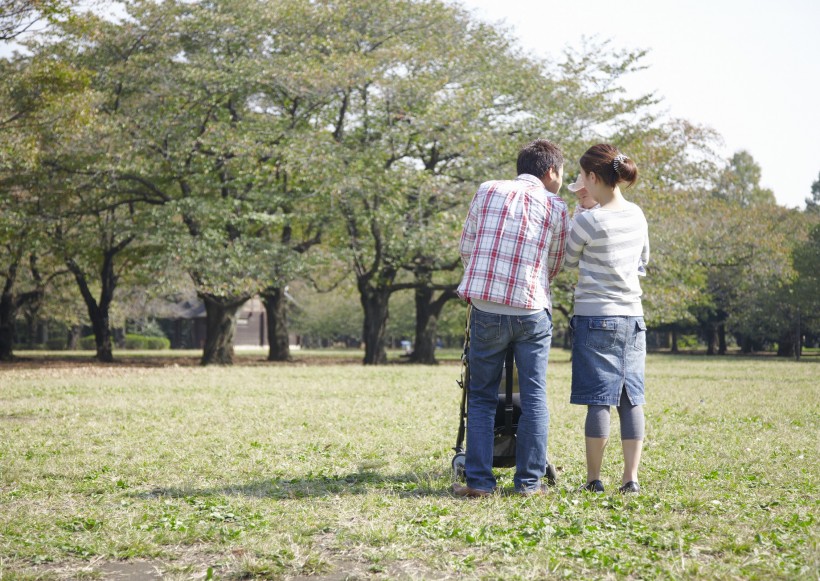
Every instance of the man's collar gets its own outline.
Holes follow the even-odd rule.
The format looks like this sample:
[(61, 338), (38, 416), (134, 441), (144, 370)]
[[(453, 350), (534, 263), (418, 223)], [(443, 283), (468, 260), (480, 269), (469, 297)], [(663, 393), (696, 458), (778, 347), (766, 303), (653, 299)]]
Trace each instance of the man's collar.
[(539, 186), (544, 189), (546, 188), (541, 180), (535, 176), (531, 174), (525, 173), (518, 175), (516, 179), (519, 180), (526, 181), (535, 185)]

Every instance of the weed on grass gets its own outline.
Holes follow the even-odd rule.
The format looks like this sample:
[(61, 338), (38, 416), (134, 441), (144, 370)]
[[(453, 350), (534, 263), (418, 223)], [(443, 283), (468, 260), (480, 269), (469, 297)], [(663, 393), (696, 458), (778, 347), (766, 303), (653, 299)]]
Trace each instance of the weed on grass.
[(451, 495), (451, 463), (458, 422), (458, 362), (432, 367), (405, 365), (370, 367), (346, 364), (239, 365), (229, 368), (68, 365), (0, 369), (0, 579), (103, 578), (132, 568), (174, 579), (307, 578), (437, 579), (460, 578), (534, 579), (561, 578), (818, 579), (818, 462), (820, 403), (817, 392), (818, 363), (810, 359), (797, 363), (772, 359), (650, 355), (647, 366), (647, 432), (639, 495), (619, 496), (621, 461), (619, 445), (607, 450), (603, 476), (608, 491), (602, 495), (575, 492), (584, 479), (583, 407), (568, 405), (570, 367), (567, 353), (554, 349), (549, 369), (550, 461), (560, 467), (558, 486), (544, 497), (522, 498), (512, 494), (512, 470), (498, 470), (501, 493), (485, 499), (465, 500)]

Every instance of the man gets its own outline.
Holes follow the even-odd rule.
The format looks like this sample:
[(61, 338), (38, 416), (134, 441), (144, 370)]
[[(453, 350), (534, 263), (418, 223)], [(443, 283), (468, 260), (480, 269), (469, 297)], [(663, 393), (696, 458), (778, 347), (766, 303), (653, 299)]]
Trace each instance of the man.
[(454, 484), (454, 493), (460, 496), (486, 496), (495, 492), (496, 480), (492, 470), (494, 425), (500, 381), (508, 346), (512, 344), (518, 370), (521, 412), (517, 430), (515, 490), (524, 495), (543, 494), (549, 418), (546, 393), (546, 372), (552, 332), (550, 284), (561, 268), (569, 225), (567, 206), (557, 195), (563, 179), (563, 154), (556, 145), (546, 140), (536, 140), (522, 148), (517, 159), (517, 179), (491, 181), (481, 184), (471, 203), (460, 241), (460, 251), (466, 269), (458, 290), (459, 296), (471, 303), (468, 404), (465, 468), (466, 485)]

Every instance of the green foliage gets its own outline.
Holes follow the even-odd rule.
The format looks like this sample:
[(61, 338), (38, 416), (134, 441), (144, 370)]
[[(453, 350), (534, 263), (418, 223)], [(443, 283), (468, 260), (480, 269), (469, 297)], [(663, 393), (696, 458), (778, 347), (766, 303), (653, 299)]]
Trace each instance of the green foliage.
[(130, 334), (126, 334), (124, 344), (124, 348), (127, 350), (161, 350), (170, 349), (170, 340), (165, 337), (145, 336)]
[(743, 150), (734, 154), (726, 167), (720, 175), (714, 192), (717, 197), (733, 202), (744, 207), (762, 204), (774, 206), (775, 200), (773, 191), (760, 187), (761, 169), (749, 152)]
[(53, 22), (63, 18), (70, 17), (72, 8), (75, 3), (75, 0), (1, 0), (0, 5), (0, 41), (7, 41), (18, 37), (43, 20)]
[[(24, 4), (51, 18), (49, 29), (26, 40), (30, 54), (0, 61), (0, 149), (0, 242), (17, 263), (36, 254), (51, 294), (43, 303), (52, 317), (78, 322), (82, 318), (58, 274), (64, 264), (84, 283), (90, 319), (96, 305), (118, 321), (137, 317), (132, 290), (153, 286), (155, 295), (177, 291), (184, 272), (201, 295), (238, 300), (303, 279), (338, 281), (352, 272), (360, 298), (329, 301), (293, 318), (311, 333), (368, 336), (367, 327), (404, 335), (411, 327), (410, 289), (421, 286), (441, 292), (459, 282), (458, 239), (469, 199), (481, 181), (512, 176), (518, 147), (536, 137), (548, 137), (564, 147), (568, 182), (577, 170), (575, 161), (592, 142), (611, 141), (638, 161), (642, 178), (627, 196), (642, 206), (649, 220), (652, 257), (643, 292), (647, 315), (652, 326), (724, 321), (745, 333), (769, 334), (795, 305), (788, 291), (808, 296), (807, 286), (793, 287), (787, 222), (793, 217), (774, 208), (772, 193), (760, 186), (760, 166), (744, 151), (723, 162), (714, 151), (718, 137), (707, 128), (653, 114), (654, 95), (627, 96), (621, 81), (645, 66), (645, 51), (617, 50), (609, 41), (595, 41), (546, 63), (522, 53), (508, 30), (482, 23), (458, 5), (438, 1), (302, 0), (203, 2), (133, 0), (122, 5), (128, 17), (111, 22), (88, 12), (69, 15), (71, 2), (3, 3), (4, 11)], [(573, 278), (564, 272), (556, 283), (552, 299), (559, 312), (571, 313)], [(454, 335), (462, 306), (452, 305), (442, 322)], [(390, 318), (387, 307), (349, 314), (396, 293)], [(35, 288), (34, 275), (23, 271), (15, 289)]]
[(805, 198), (806, 206), (806, 212), (816, 214), (820, 214), (820, 174), (816, 180), (812, 183), (811, 190), (811, 197)]
[[(125, 350), (165, 350), (170, 349), (170, 340), (165, 337), (147, 336), (132, 334), (126, 334), (123, 346)], [(92, 334), (80, 339), (80, 348), (86, 350), (92, 350), (96, 348), (95, 338)]]
[(793, 254), (793, 266), (797, 276), (793, 285), (793, 303), (799, 308), (804, 327), (820, 335), (820, 223), (815, 222), (809, 232), (808, 239), (804, 242), (797, 244)]
[(699, 262), (704, 237), (709, 226), (703, 223), (703, 213), (707, 219), (712, 213), (703, 211), (703, 206), (709, 197), (703, 192), (718, 164), (718, 158), (712, 150), (718, 138), (713, 131), (682, 120), (673, 120), (654, 126), (633, 128), (622, 136), (618, 146), (637, 160), (640, 174), (638, 183), (623, 194), (641, 206), (648, 220), (651, 252), (648, 276), (640, 281), (644, 292), (643, 298), (649, 324), (653, 326), (681, 322), (691, 322), (690, 308), (704, 304), (707, 299), (704, 295), (707, 274)]
[(758, 343), (778, 341), (785, 329), (790, 328), (792, 317), (788, 290), (794, 275), (791, 263), (792, 248), (805, 236), (806, 222), (800, 212), (772, 205), (760, 205), (745, 207), (738, 203), (716, 199), (703, 205), (699, 218), (702, 230), (698, 245), (700, 249), (697, 260), (705, 269), (707, 280), (706, 288), (708, 300), (698, 315), (700, 322), (725, 321), (729, 330), (746, 339), (755, 338)]
[(292, 332), (298, 334), (306, 346), (317, 346), (350, 340), (354, 341), (357, 347), (361, 340), (362, 314), (360, 302), (353, 286), (348, 281), (332, 292), (317, 292), (303, 284), (296, 283), (288, 289), (296, 304), (289, 306), (290, 318), (289, 328)]

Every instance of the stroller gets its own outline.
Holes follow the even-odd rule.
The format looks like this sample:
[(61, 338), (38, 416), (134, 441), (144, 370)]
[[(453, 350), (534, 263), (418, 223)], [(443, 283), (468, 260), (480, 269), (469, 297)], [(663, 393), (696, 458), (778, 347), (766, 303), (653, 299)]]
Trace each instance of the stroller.
[[(514, 352), (511, 345), (506, 352), (504, 369), (499, 386), (499, 393), (494, 426), (494, 434), (493, 467), (507, 468), (516, 466), (516, 434), (521, 411), (520, 393), (518, 387), (518, 374), (514, 362)], [(464, 480), (466, 452), (464, 446), (466, 427), (468, 391), (470, 380), (469, 354), (470, 346), (470, 321), (472, 306), (468, 304), (462, 364), (461, 379), (457, 381), (462, 390), (459, 427), (456, 444), (453, 450), (456, 452), (452, 460), (452, 469), (457, 480)], [(547, 461), (545, 477), (551, 486), (555, 484), (557, 474), (554, 466)]]

